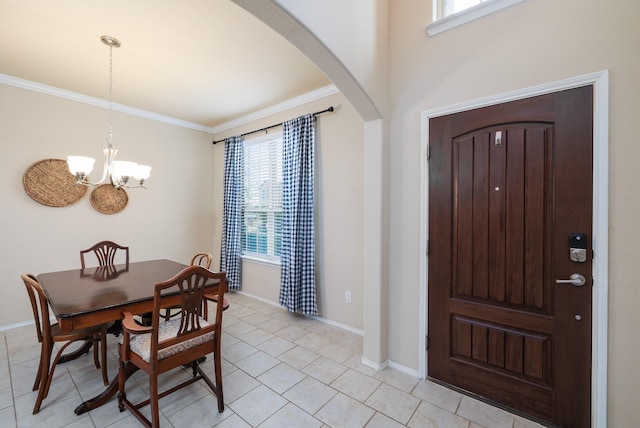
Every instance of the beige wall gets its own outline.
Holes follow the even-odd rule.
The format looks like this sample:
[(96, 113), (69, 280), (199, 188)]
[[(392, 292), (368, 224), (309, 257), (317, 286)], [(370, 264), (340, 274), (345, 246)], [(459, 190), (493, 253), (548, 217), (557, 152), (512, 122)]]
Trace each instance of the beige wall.
[[(6, 291), (4, 302), (16, 300), (17, 304), (0, 304), (0, 327), (29, 320), (28, 302), (18, 275), (25, 272), (40, 273), (56, 270), (77, 268), (79, 261), (79, 250), (105, 238), (130, 246), (132, 261), (160, 258), (169, 258), (187, 263), (195, 251), (210, 251), (214, 256), (214, 268), (219, 268), (224, 144), (212, 145), (213, 137), (205, 133), (114, 112), (114, 146), (119, 149), (120, 158), (147, 163), (153, 167), (147, 190), (128, 189), (129, 203), (123, 211), (114, 215), (104, 215), (94, 211), (89, 202), (90, 190), (83, 199), (69, 207), (57, 208), (47, 207), (32, 200), (23, 189), (22, 175), (33, 162), (49, 158), (64, 158), (69, 154), (81, 154), (98, 158), (92, 179), (98, 179), (102, 162), (100, 149), (106, 145), (108, 111), (97, 107), (6, 85), (0, 85), (0, 129), (3, 135), (2, 150), (5, 166), (0, 172), (3, 201), (2, 222), (2, 268), (0, 275)], [(363, 293), (363, 189), (363, 122), (350, 104), (339, 94), (227, 131), (225, 136), (252, 130), (334, 105), (336, 112), (320, 116), (317, 123), (316, 172), (318, 295), (320, 316), (357, 330), (362, 329)], [(254, 262), (245, 262), (243, 287), (246, 292), (277, 303), (279, 288), (279, 268)], [(352, 305), (343, 302), (346, 289), (352, 292)]]
[(412, 0), (393, 3), (391, 10), (391, 139), (390, 143), (391, 233), (390, 262), (391, 276), (403, 285), (402, 293), (390, 293), (390, 359), (416, 368), (420, 350), (416, 348), (419, 322), (417, 308), (420, 256), (418, 252), (419, 194), (420, 112), (426, 110), (603, 70), (610, 70), (610, 174), (609, 345), (608, 420), (611, 427), (634, 426), (640, 417), (637, 400), (640, 391), (639, 342), (628, 338), (636, 337), (640, 322), (638, 307), (640, 294), (635, 278), (640, 277), (639, 248), (640, 228), (635, 220), (639, 203), (636, 187), (640, 177), (636, 160), (640, 152), (634, 141), (640, 109), (638, 102), (640, 67), (640, 31), (637, 24), (640, 13), (640, 3), (629, 0), (608, 1), (592, 0), (529, 0), (486, 18), (432, 37), (425, 35), (424, 25), (430, 21), (431, 7), (428, 1)]
[(128, 189), (128, 206), (116, 215), (101, 215), (90, 206), (88, 192), (82, 200), (68, 207), (52, 208), (37, 203), (25, 193), (22, 180), (25, 170), (34, 162), (49, 158), (64, 158), (69, 154), (82, 154), (96, 158), (96, 170), (102, 169), (101, 148), (106, 146), (108, 110), (86, 104), (0, 84), (0, 145), (3, 166), (0, 170), (0, 192), (2, 199), (0, 230), (0, 326), (4, 327), (33, 319), (24, 286), (19, 277), (23, 272), (38, 273), (79, 267), (79, 250), (101, 240), (108, 239), (130, 247), (131, 261), (166, 258), (188, 263), (194, 252), (213, 250), (213, 232), (212, 169), (213, 149), (210, 136), (204, 133), (133, 116), (113, 113), (114, 146), (120, 150), (120, 158), (149, 164), (153, 167), (147, 189)]
[[(215, 136), (215, 140), (269, 126), (304, 114), (323, 110), (333, 104), (337, 111), (318, 116), (316, 131), (316, 249), (317, 269), (316, 273), (319, 316), (357, 330), (362, 329), (363, 305), (363, 170), (364, 130), (363, 121), (341, 94), (336, 94), (272, 116), (226, 131)], [(243, 292), (265, 299), (277, 304), (280, 286), (280, 267), (243, 259), (241, 286)], [(214, 150), (215, 179), (214, 196), (216, 207), (216, 225), (221, 221), (222, 205), (224, 143), (218, 143)], [(221, 228), (215, 227), (216, 254), (215, 259), (219, 263), (219, 247)], [(345, 303), (344, 295), (347, 290), (352, 292), (352, 304)]]
[[(636, 332), (640, 326), (640, 289), (634, 279), (640, 277), (639, 248), (640, 228), (635, 220), (640, 203), (636, 189), (640, 174), (636, 161), (640, 151), (634, 142), (639, 115), (640, 33), (637, 23), (640, 12), (640, 3), (633, 0), (602, 1), (598, 0), (529, 0), (487, 17), (433, 37), (426, 36), (425, 25), (431, 21), (432, 4), (425, 0), (389, 1), (389, 109), (380, 109), (390, 129), (388, 183), (375, 183), (365, 180), (365, 194), (377, 185), (381, 194), (388, 184), (390, 222), (388, 256), (389, 274), (389, 359), (417, 371), (421, 350), (418, 345), (420, 324), (424, 321), (419, 317), (420, 255), (420, 112), (603, 70), (610, 70), (610, 103), (609, 142), (610, 146), (609, 209), (610, 217), (608, 399), (608, 425), (614, 427), (635, 426), (640, 417), (637, 400), (640, 390), (640, 370), (637, 363), (640, 347)], [(343, 5), (333, 5), (329, 12), (325, 4), (302, 3), (280, 0), (338, 56), (368, 94), (378, 94), (381, 88), (371, 87), (370, 72), (353, 63), (353, 59), (368, 61), (354, 43), (338, 42), (353, 33), (353, 25), (346, 28), (317, 28), (318, 16), (342, 13)], [(369, 45), (377, 45), (385, 31), (383, 27), (377, 35), (370, 35)], [(342, 21), (331, 20), (334, 27)], [(346, 5), (358, 5), (356, 0)]]
[[(325, 0), (315, 5), (297, 0), (273, 0), (298, 19), (315, 34), (355, 77), (379, 112), (384, 114), (388, 101), (388, 74), (389, 70), (388, 57), (388, 18), (389, 0)], [(340, 72), (332, 73), (333, 68), (323, 69), (331, 78), (333, 74), (340, 76)], [(341, 88), (344, 93), (351, 93), (350, 88)], [(378, 119), (377, 115), (364, 118), (368, 120)], [(246, 0), (233, 0), (240, 3), (251, 2)], [(325, 66), (321, 57), (318, 66)], [(369, 116), (363, 109), (360, 115)], [(342, 81), (334, 83), (339, 85)]]
[[(388, 124), (380, 118), (386, 115), (389, 97), (388, 86), (389, 66), (388, 45), (389, 37), (388, 0), (352, 0), (348, 1), (332, 0), (318, 3), (289, 0), (231, 0), (248, 10), (273, 28), (295, 45), (315, 63), (334, 83), (355, 107), (365, 121), (364, 179), (363, 192), (364, 210), (367, 214), (363, 220), (364, 234), (364, 254), (363, 277), (365, 286), (363, 320), (364, 331), (363, 362), (373, 367), (384, 367), (388, 356), (388, 302), (389, 278), (387, 250), (388, 228)], [(277, 7), (286, 9), (286, 14), (277, 12)], [(298, 21), (290, 22), (292, 16)]]
[[(389, 179), (372, 184), (362, 177), (371, 165), (364, 164), (362, 122), (346, 100), (337, 101), (343, 109), (319, 119), (318, 216), (322, 225), (318, 243), (321, 316), (360, 329), (363, 309), (357, 308), (359, 297), (354, 288), (354, 304), (347, 308), (343, 303), (344, 285), (363, 287), (364, 237), (359, 223), (381, 214), (364, 210), (361, 198), (369, 192), (383, 194), (388, 186), (389, 244), (383, 253), (389, 268), (390, 292), (380, 297), (389, 300), (389, 359), (417, 371), (419, 358), (419, 327), (420, 247), (419, 242), (420, 112), (461, 102), (603, 70), (610, 70), (610, 179), (608, 421), (611, 427), (635, 426), (640, 417), (637, 399), (640, 392), (639, 341), (635, 340), (640, 323), (640, 290), (635, 281), (639, 276), (640, 228), (635, 220), (640, 204), (636, 189), (640, 174), (636, 163), (640, 150), (634, 142), (640, 109), (638, 94), (640, 87), (640, 31), (637, 25), (640, 3), (633, 0), (529, 0), (481, 20), (429, 38), (423, 28), (431, 19), (431, 3), (425, 0), (389, 1), (389, 63), (363, 58), (361, 46), (385, 44), (386, 28), (334, 51), (373, 99), (383, 104), (388, 89), (389, 108), (380, 108), (390, 133), (388, 154)], [(210, 138), (203, 134), (120, 114), (123, 128), (116, 128), (116, 144), (124, 158), (144, 160), (154, 166), (149, 191), (131, 190), (129, 206), (117, 216), (102, 216), (91, 209), (86, 199), (69, 208), (48, 208), (31, 201), (22, 189), (22, 173), (32, 162), (49, 157), (63, 157), (72, 150), (95, 154), (104, 144), (105, 110), (0, 85), (0, 131), (4, 162), (0, 177), (3, 198), (1, 296), (0, 326), (28, 319), (27, 301), (17, 275), (27, 271), (44, 271), (77, 266), (77, 250), (106, 236), (132, 246), (132, 260), (166, 257), (187, 261), (194, 250), (207, 246), (219, 256), (221, 201), (221, 186), (223, 144), (216, 145), (211, 156)], [(323, 102), (232, 130), (216, 138), (242, 132), (327, 106)], [(326, 33), (327, 47), (355, 33), (353, 26)], [(359, 65), (363, 60), (389, 69), (388, 84), (378, 75)], [(304, 2), (302, 15), (312, 16), (316, 8), (326, 8), (321, 2)], [(340, 4), (329, 4), (336, 15), (342, 12)], [(257, 269), (246, 276), (261, 279)], [(28, 238), (37, 240), (36, 247), (25, 242)], [(323, 129), (330, 124), (336, 125), (334, 132)], [(278, 278), (271, 271), (261, 277)], [(256, 296), (266, 290), (254, 288)]]

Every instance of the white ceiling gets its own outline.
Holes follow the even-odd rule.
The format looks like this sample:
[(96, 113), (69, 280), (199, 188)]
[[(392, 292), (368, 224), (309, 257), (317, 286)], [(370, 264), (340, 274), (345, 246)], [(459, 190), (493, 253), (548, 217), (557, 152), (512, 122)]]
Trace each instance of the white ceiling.
[(287, 41), (260, 21), (229, 0), (0, 0), (0, 73), (88, 96), (107, 99), (109, 84), (109, 48), (100, 41), (101, 34), (117, 38), (123, 46), (113, 50), (113, 102), (205, 126), (212, 127), (329, 85), (330, 81), (303, 55)]

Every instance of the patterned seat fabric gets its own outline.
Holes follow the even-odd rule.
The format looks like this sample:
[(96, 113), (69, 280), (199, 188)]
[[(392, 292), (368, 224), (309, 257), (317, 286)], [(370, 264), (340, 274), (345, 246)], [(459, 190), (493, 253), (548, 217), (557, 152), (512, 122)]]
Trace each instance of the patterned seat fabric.
[[(215, 333), (211, 333), (203, 335), (187, 341), (159, 350), (157, 359), (161, 360), (170, 356), (201, 344), (207, 341), (214, 339)], [(141, 334), (132, 337), (130, 343), (130, 350), (137, 354), (147, 362), (151, 361), (150, 360), (151, 334)], [(180, 318), (160, 323), (159, 332), (159, 342), (176, 336), (180, 325)], [(202, 316), (200, 319), (200, 325), (203, 327), (210, 325)], [(124, 342), (121, 338), (120, 343)]]

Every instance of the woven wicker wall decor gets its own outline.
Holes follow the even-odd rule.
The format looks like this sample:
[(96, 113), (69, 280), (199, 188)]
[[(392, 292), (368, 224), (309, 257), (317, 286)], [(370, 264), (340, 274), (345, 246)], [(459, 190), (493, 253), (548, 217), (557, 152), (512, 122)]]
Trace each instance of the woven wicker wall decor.
[(81, 185), (75, 185), (75, 178), (69, 171), (66, 161), (61, 159), (45, 159), (32, 164), (25, 172), (23, 178), (23, 182), (26, 193), (34, 200), (41, 204), (52, 207), (62, 207), (70, 205), (78, 201), (85, 195), (87, 188)]
[(128, 196), (125, 190), (122, 188), (115, 189), (111, 184), (103, 184), (94, 188), (90, 196), (90, 203), (95, 210), (103, 214), (115, 214), (123, 210), (126, 206), (128, 202)]

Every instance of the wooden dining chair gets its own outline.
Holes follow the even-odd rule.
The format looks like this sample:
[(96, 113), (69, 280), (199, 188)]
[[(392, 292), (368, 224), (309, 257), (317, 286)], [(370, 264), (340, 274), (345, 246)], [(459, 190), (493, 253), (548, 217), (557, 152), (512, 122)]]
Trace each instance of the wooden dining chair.
[(90, 248), (80, 251), (81, 267), (85, 270), (85, 254), (92, 252), (94, 253), (97, 259), (99, 267), (113, 266), (118, 251), (125, 251), (125, 257), (127, 267), (129, 262), (129, 247), (125, 246), (122, 246), (111, 241), (102, 241), (95, 244)]
[[(120, 245), (112, 241), (101, 241), (86, 249), (80, 251), (81, 268), (86, 270), (85, 257), (86, 254), (93, 252), (97, 260), (99, 269), (93, 274), (98, 281), (103, 277), (119, 275), (120, 271), (113, 270), (118, 253), (124, 252), (125, 266), (124, 271), (128, 270), (129, 262), (129, 247)], [(110, 329), (109, 333), (119, 336), (121, 329), (121, 321), (117, 320)], [(139, 322), (145, 323), (145, 316), (141, 314)]]
[[(190, 265), (193, 266), (201, 266), (209, 270), (212, 262), (212, 254), (205, 252), (201, 252), (194, 255), (191, 260)], [(177, 310), (180, 306), (174, 306), (166, 309), (164, 316), (165, 320), (168, 320), (172, 317), (177, 315), (177, 313), (172, 314), (172, 310)], [(207, 299), (203, 300), (205, 319), (208, 319), (207, 314)]]
[[(32, 414), (38, 414), (42, 401), (47, 397), (55, 369), (58, 363), (71, 360), (77, 358), (80, 354), (88, 352), (88, 348), (84, 347), (77, 351), (62, 355), (66, 348), (72, 343), (83, 340), (92, 342), (94, 346), (94, 363), (97, 368), (102, 368), (102, 376), (104, 384), (108, 386), (106, 350), (106, 331), (113, 323), (102, 324), (94, 327), (79, 329), (69, 332), (64, 332), (57, 323), (51, 324), (48, 301), (45, 293), (35, 276), (30, 274), (23, 274), (21, 277), (26, 287), (32, 307), (36, 329), (38, 342), (41, 343), (41, 349), (39, 366), (32, 391), (39, 390)], [(55, 357), (51, 364), (51, 359), (54, 343), (63, 343)], [(100, 349), (100, 359), (98, 354)]]
[(194, 255), (190, 263), (191, 266), (201, 266), (207, 268), (205, 269), (210, 269), (212, 261), (212, 255), (209, 253), (205, 252), (201, 252)]
[[(193, 257), (191, 261), (191, 265), (199, 265), (204, 267), (210, 269), (211, 264), (212, 260), (212, 255), (209, 253), (198, 253)], [(214, 303), (217, 303), (218, 296), (216, 295), (214, 291), (209, 291), (205, 290), (204, 294), (203, 307), (203, 317), (208, 320), (208, 302), (210, 301)], [(225, 310), (229, 307), (229, 303), (226, 298), (223, 298), (223, 310)]]
[[(202, 378), (217, 397), (218, 412), (224, 412), (220, 347), (222, 320), (222, 304), (217, 305), (213, 322), (209, 322), (201, 316), (204, 287), (213, 289), (218, 296), (223, 297), (227, 286), (224, 272), (212, 272), (202, 266), (189, 266), (170, 279), (155, 284), (152, 318), (152, 325), (147, 327), (138, 325), (130, 312), (123, 312), (123, 338), (119, 346), (118, 402), (120, 411), (127, 409), (141, 422), (148, 427), (159, 427), (158, 400)], [(132, 370), (132, 365), (140, 369), (149, 376), (149, 399), (134, 404), (127, 398), (125, 383)], [(187, 364), (191, 366), (193, 376), (181, 383), (162, 392), (158, 391), (158, 378), (160, 374)], [(197, 361), (211, 352), (213, 354), (215, 383), (206, 375)], [(180, 316), (170, 320), (161, 322), (161, 311), (170, 306), (174, 306), (176, 301), (180, 302)], [(140, 408), (150, 405), (151, 421), (142, 414)]]

